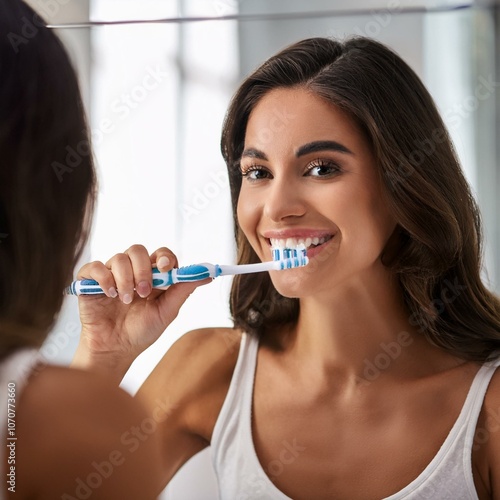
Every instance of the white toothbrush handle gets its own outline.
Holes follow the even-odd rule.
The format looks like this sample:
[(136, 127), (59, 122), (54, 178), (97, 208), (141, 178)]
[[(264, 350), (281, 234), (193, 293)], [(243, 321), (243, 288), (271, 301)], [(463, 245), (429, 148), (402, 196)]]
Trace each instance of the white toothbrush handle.
[(231, 275), (247, 274), (275, 270), (281, 270), (300, 266), (294, 265), (291, 258), (286, 260), (278, 261), (270, 261), (252, 264), (232, 265), (222, 265), (218, 266), (220, 269), (220, 275), (224, 276)]

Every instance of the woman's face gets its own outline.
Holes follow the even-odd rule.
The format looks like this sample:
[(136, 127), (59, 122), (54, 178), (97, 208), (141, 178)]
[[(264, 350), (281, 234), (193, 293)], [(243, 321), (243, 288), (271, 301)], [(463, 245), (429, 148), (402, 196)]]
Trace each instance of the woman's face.
[(395, 222), (386, 205), (376, 170), (375, 160), (366, 139), (353, 120), (338, 108), (305, 89), (297, 88), (283, 88), (270, 91), (257, 103), (249, 118), (241, 161), (242, 183), (237, 210), (239, 223), (248, 240), (261, 260), (271, 260), (271, 245), (280, 241), (291, 247), (304, 242), (310, 262), (306, 267), (292, 270), (271, 272), (271, 277), (276, 288), (281, 294), (290, 297), (302, 297), (366, 283), (367, 278), (379, 276), (383, 265), (380, 258), (383, 249), (395, 226)]

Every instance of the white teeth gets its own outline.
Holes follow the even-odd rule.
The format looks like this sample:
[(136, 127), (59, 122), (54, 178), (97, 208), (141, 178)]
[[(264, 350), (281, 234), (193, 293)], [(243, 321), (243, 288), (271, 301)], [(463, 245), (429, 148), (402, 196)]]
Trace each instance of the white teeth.
[(273, 248), (295, 248), (301, 245), (308, 249), (312, 245), (316, 246), (324, 243), (330, 239), (330, 236), (325, 236), (321, 237), (293, 238), (280, 239), (270, 238), (270, 243)]

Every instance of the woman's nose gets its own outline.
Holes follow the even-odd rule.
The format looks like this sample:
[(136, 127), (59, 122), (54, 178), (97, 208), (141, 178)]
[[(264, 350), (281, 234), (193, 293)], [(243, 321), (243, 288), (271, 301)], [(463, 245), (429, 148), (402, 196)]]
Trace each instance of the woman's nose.
[(306, 204), (301, 192), (300, 188), (296, 183), (289, 179), (281, 178), (283, 179), (276, 178), (272, 180), (269, 190), (266, 194), (264, 209), (264, 215), (273, 221), (278, 222), (289, 217), (301, 217), (306, 212)]

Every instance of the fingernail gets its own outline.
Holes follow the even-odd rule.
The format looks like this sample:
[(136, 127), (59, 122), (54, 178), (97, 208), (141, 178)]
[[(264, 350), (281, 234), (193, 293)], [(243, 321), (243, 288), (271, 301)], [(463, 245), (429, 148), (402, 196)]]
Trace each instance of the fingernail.
[(122, 298), (122, 302), (125, 304), (130, 304), (132, 301), (132, 296), (129, 294), (124, 294)]
[(169, 266), (170, 262), (170, 260), (168, 257), (164, 256), (162, 256), (157, 262), (157, 267), (160, 269), (164, 268)]
[(151, 290), (151, 284), (146, 281), (142, 281), (137, 284), (136, 289), (136, 290), (138, 294), (141, 298), (144, 298), (148, 296)]
[(114, 287), (110, 287), (112, 288), (109, 288), (108, 293), (111, 298), (116, 298), (118, 294), (116, 289)]

